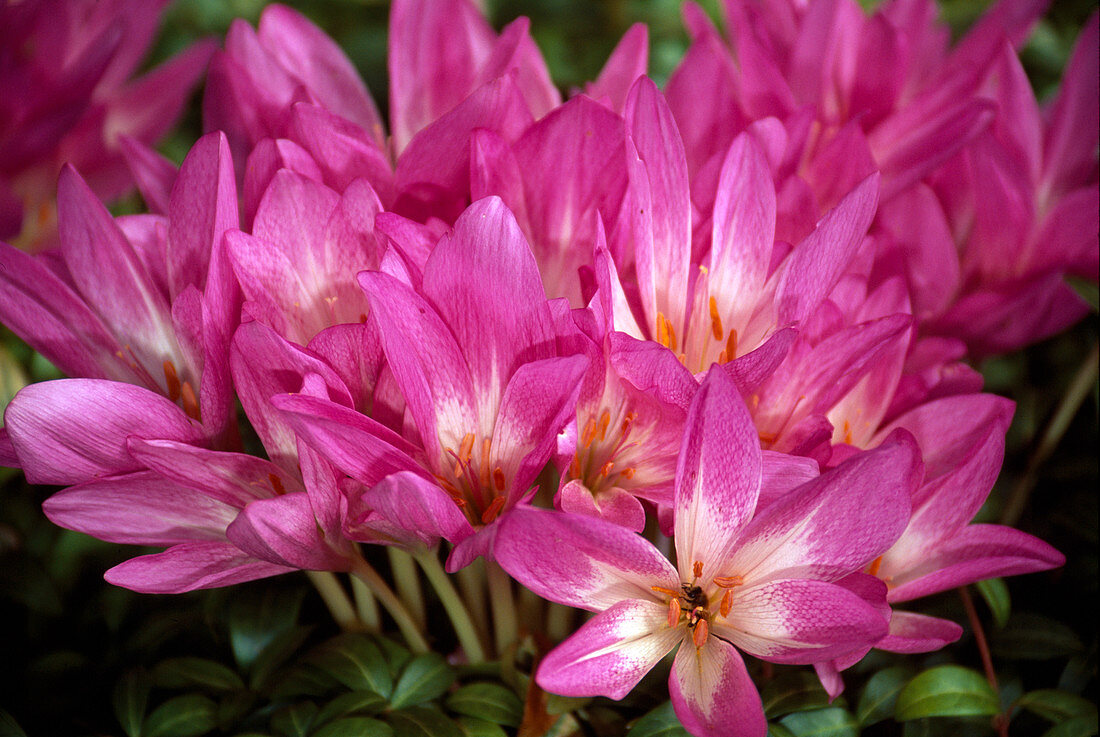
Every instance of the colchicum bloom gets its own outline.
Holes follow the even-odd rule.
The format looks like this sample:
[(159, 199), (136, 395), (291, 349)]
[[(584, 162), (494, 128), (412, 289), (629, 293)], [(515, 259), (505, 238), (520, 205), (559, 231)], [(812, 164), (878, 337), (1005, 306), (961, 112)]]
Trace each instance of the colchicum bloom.
[(515, 509), (502, 523), (496, 542), (496, 559), (516, 579), (545, 598), (599, 613), (542, 660), (536, 677), (543, 688), (563, 695), (624, 697), (661, 658), (679, 646), (668, 685), (678, 717), (695, 735), (764, 735), (767, 729), (760, 700), (739, 651), (777, 663), (808, 663), (842, 656), (871, 644), (885, 634), (888, 624), (882, 613), (886, 587), (860, 571), (895, 541), (908, 520), (909, 496), (921, 473), (915, 446), (905, 432), (784, 495), (781, 500), (757, 512), (761, 483), (761, 453), (756, 433), (734, 383), (720, 367), (711, 369), (691, 404), (677, 468), (675, 494), (675, 567), (646, 539), (602, 520), (526, 508)]

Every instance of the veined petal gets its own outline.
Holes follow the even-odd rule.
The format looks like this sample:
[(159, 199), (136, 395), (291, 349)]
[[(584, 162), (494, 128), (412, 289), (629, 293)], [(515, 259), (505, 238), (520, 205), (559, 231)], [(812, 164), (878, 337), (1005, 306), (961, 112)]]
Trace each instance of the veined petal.
[(685, 426), (685, 432), (677, 465), (675, 488), (675, 540), (679, 570), (683, 580), (694, 580), (693, 566), (702, 562), (701, 579), (705, 581), (720, 573), (731, 545), (740, 530), (752, 517), (758, 500), (762, 469), (760, 442), (747, 409), (733, 381), (720, 366), (712, 366), (691, 404)]
[(894, 610), (890, 619), (889, 634), (874, 646), (879, 649), (899, 653), (919, 653), (935, 651), (959, 639), (963, 631), (962, 627), (952, 621), (915, 613)]
[(175, 164), (152, 148), (133, 138), (124, 135), (119, 137), (119, 148), (137, 187), (150, 211), (158, 214), (167, 215), (170, 210), (170, 195), (172, 186), (178, 174), (178, 169)]
[(649, 600), (627, 599), (616, 603), (583, 625), (577, 632), (545, 656), (539, 665), (536, 677), (539, 686), (550, 692), (566, 696), (606, 696), (613, 699), (624, 698), (641, 680), (682, 638), (682, 630), (667, 625), (667, 607)]
[(413, 472), (403, 471), (387, 476), (364, 493), (361, 500), (369, 510), (377, 513), (406, 533), (409, 539), (407, 544), (431, 548), (438, 544), (441, 538), (456, 544), (470, 536), (474, 530), (462, 511), (439, 485)]
[(807, 664), (835, 658), (875, 643), (887, 633), (888, 621), (879, 610), (860, 595), (841, 585), (806, 579), (786, 579), (772, 581), (761, 585), (735, 589), (730, 614), (714, 620), (710, 633), (728, 640), (739, 648), (757, 657), (777, 663)]
[(107, 571), (103, 576), (109, 583), (143, 593), (180, 593), (200, 589), (226, 586), (289, 572), (295, 569), (256, 559), (228, 542), (194, 542), (175, 545), (161, 553), (133, 558)]
[(709, 637), (701, 649), (686, 641), (677, 653), (669, 680), (669, 690), (675, 713), (686, 728), (699, 737), (764, 737), (768, 730), (760, 696), (736, 648), (716, 637)]
[(42, 504), (46, 517), (59, 526), (85, 533), (109, 542), (145, 545), (164, 545), (197, 540), (224, 540), (225, 529), (237, 515), (238, 509), (201, 492), (181, 485), (150, 471), (108, 477), (70, 487), (53, 495)]
[(142, 465), (128, 453), (127, 438), (133, 436), (193, 443), (201, 442), (204, 436), (200, 427), (165, 397), (138, 386), (94, 379), (62, 379), (28, 385), (16, 395), (5, 412), (5, 425), (30, 483), (66, 485), (83, 482), (97, 476), (111, 475), (139, 469)]
[(308, 495), (304, 492), (294, 492), (273, 498), (253, 501), (229, 526), (224, 535), (238, 548), (255, 557), (275, 564), (310, 570), (349, 570), (350, 559), (338, 553), (333, 547), (340, 546), (347, 548), (347, 540), (327, 540), (320, 529)]
[(522, 506), (518, 506), (505, 515), (498, 524), (494, 552), (495, 560), (518, 581), (544, 598), (591, 611), (601, 611), (624, 599), (647, 600), (662, 608), (662, 622), (667, 621), (667, 608), (650, 587), (657, 586), (678, 591), (681, 585), (680, 578), (672, 564), (649, 542), (626, 528), (599, 519)]

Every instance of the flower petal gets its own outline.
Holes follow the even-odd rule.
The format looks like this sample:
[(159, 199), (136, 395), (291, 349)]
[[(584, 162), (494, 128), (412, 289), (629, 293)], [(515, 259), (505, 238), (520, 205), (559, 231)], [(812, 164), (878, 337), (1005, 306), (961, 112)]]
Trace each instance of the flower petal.
[(193, 590), (226, 586), (289, 572), (296, 569), (261, 561), (250, 556), (228, 542), (194, 542), (178, 544), (161, 553), (133, 558), (107, 571), (103, 576), (109, 583), (143, 593), (181, 593)]
[(685, 642), (677, 653), (669, 680), (669, 689), (675, 713), (682, 723), (691, 733), (700, 737), (764, 737), (768, 729), (759, 692), (747, 672), (741, 655), (731, 644), (710, 636), (702, 648), (695, 648), (692, 643)]
[(304, 492), (294, 492), (276, 497), (252, 502), (238, 515), (225, 532), (227, 538), (237, 547), (255, 557), (275, 564), (310, 570), (328, 570), (341, 571), (350, 569), (350, 559), (333, 548), (348, 548), (347, 540), (327, 540), (320, 529), (308, 495)]
[(889, 634), (877, 643), (875, 647), (882, 650), (899, 653), (915, 653), (932, 652), (958, 640), (962, 634), (963, 628), (954, 622), (939, 618), (903, 611), (894, 611), (890, 619)]

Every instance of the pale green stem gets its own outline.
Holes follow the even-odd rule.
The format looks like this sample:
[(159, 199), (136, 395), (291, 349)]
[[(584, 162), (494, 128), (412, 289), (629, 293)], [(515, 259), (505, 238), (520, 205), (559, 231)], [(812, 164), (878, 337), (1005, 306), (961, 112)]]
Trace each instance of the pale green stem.
[(345, 631), (352, 631), (362, 629), (354, 608), (343, 586), (334, 574), (329, 571), (306, 571), (307, 576), (318, 592), (337, 624)]
[(553, 642), (559, 642), (567, 638), (573, 631), (573, 625), (575, 610), (562, 604), (550, 602), (548, 606), (546, 632), (548, 638)]
[(435, 590), (452, 623), (460, 644), (470, 663), (480, 663), (486, 660), (485, 650), (468, 612), (450, 578), (441, 565), (435, 551), (425, 551), (414, 556), (424, 572), (429, 582)]
[(351, 580), (353, 593), (359, 618), (368, 632), (377, 633), (381, 632), (381, 616), (377, 601), (375, 597), (363, 581), (352, 575)]
[(488, 642), (488, 627), (489, 615), (486, 600), (486, 584), (484, 566), (484, 561), (480, 558), (456, 573), (466, 607), (470, 614), (482, 642)]
[(1054, 451), (1069, 427), (1079, 408), (1096, 383), (1100, 366), (1100, 344), (1096, 344), (1076, 373), (1030, 458), (1025, 473), (1014, 488), (1001, 516), (1001, 524), (1014, 527), (1024, 513), (1031, 493), (1039, 479), (1039, 469)]
[(414, 653), (421, 654), (429, 651), (428, 645), (407, 608), (376, 571), (365, 561), (360, 559), (355, 563), (352, 573), (363, 582), (394, 619), (409, 647)]
[(515, 605), (510, 576), (496, 563), (488, 563), (486, 566), (489, 588), (496, 648), (498, 656), (502, 656), (508, 647), (514, 644), (517, 639), (517, 623)]
[(391, 571), (396, 591), (407, 607), (419, 629), (424, 630), (426, 621), (426, 611), (418, 573), (416, 566), (411, 555), (403, 550), (391, 546), (387, 548)]

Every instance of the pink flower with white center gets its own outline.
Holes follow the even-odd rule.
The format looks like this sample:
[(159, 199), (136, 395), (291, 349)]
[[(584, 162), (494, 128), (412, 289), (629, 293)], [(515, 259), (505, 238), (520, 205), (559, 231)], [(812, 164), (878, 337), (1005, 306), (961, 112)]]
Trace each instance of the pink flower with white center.
[(155, 37), (164, 0), (107, 0), (103, 2), (28, 0), (0, 5), (0, 238), (31, 252), (56, 244), (56, 215), (55, 188), (58, 173), (66, 162), (80, 170), (97, 197), (111, 201), (123, 195), (133, 186), (120, 147), (123, 136), (151, 145), (163, 136), (177, 120), (190, 93), (199, 80), (214, 49), (213, 41), (202, 41), (142, 77), (132, 77)]
[(675, 496), (675, 544), (678, 564), (674, 567), (651, 543), (623, 528), (597, 519), (520, 507), (503, 520), (496, 541), (496, 559), (514, 578), (545, 598), (599, 613), (541, 661), (536, 678), (547, 691), (573, 696), (602, 695), (622, 699), (663, 656), (679, 647), (668, 684), (676, 714), (695, 735), (763, 735), (768, 730), (759, 698), (739, 651), (777, 663), (807, 663), (840, 656), (869, 645), (886, 633), (887, 621), (878, 610), (885, 593), (881, 584), (855, 573), (892, 544), (908, 521), (908, 498), (921, 473), (915, 446), (905, 433), (801, 486), (756, 514), (762, 474), (761, 452), (754, 428), (733, 381), (719, 368), (711, 368), (691, 405), (677, 469)]

